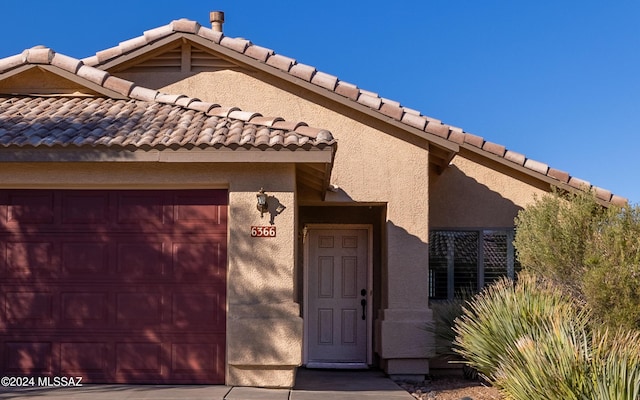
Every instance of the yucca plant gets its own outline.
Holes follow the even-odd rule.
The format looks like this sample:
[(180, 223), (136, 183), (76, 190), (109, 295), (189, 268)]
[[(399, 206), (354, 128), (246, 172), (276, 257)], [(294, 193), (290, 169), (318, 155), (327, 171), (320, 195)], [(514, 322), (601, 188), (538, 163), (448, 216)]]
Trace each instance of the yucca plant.
[(501, 356), (500, 364), (495, 374), (496, 385), (507, 398), (515, 400), (582, 400), (591, 394), (589, 376), (591, 353), (591, 339), (587, 330), (588, 322), (584, 314), (578, 314), (575, 318), (561, 319), (556, 315), (536, 332), (523, 336), (512, 346), (506, 348), (506, 353)]
[(433, 312), (433, 321), (424, 327), (428, 332), (432, 333), (435, 340), (434, 345), (434, 349), (437, 356), (442, 356), (449, 359), (459, 360), (460, 356), (453, 350), (453, 345), (456, 335), (453, 329), (455, 324), (456, 319), (462, 315), (464, 305), (475, 296), (475, 292), (468, 287), (457, 292), (453, 299), (441, 300), (435, 300), (431, 302), (430, 307)]
[(551, 284), (540, 280), (526, 273), (520, 273), (517, 282), (504, 278), (490, 286), (476, 296), (464, 309), (463, 314), (456, 322), (454, 329), (457, 335), (454, 344), (455, 349), (466, 361), (468, 365), (477, 369), (482, 376), (490, 382), (496, 382), (496, 372), (502, 359), (509, 348), (514, 346), (517, 341), (528, 335), (535, 340), (539, 332), (549, 326), (554, 321), (561, 321), (573, 318), (578, 310), (572, 299)]
[(591, 369), (591, 385), (590, 392), (592, 397), (587, 397), (583, 399), (614, 400), (640, 400), (640, 331), (621, 331), (614, 334), (596, 332), (594, 336)]

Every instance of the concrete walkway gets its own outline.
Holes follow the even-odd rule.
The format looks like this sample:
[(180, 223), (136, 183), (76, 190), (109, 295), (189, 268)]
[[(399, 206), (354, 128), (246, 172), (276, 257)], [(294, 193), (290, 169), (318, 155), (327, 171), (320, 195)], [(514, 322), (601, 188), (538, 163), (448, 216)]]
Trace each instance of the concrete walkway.
[(313, 370), (299, 369), (294, 389), (270, 389), (205, 385), (87, 385), (71, 388), (0, 388), (0, 399), (20, 400), (24, 399), (57, 400), (65, 399), (74, 400), (111, 400), (115, 399), (134, 400), (303, 400), (322, 400), (326, 399), (339, 400), (410, 400), (414, 398), (379, 371), (353, 371)]

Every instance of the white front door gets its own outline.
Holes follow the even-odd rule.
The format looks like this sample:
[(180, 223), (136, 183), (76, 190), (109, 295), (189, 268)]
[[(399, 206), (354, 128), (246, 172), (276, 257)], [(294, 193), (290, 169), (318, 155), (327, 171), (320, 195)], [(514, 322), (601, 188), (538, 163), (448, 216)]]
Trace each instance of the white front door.
[(356, 228), (309, 228), (307, 240), (306, 301), (306, 365), (312, 367), (365, 367), (369, 361), (370, 301), (369, 272), (369, 231), (368, 227)]

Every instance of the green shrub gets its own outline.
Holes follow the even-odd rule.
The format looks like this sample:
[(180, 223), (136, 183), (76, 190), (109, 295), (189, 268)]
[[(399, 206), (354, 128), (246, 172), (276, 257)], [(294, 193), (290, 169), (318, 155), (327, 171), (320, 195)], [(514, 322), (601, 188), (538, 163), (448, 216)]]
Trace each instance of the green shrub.
[(516, 219), (516, 233), (514, 242), (519, 260), (524, 270), (528, 271), (551, 281), (585, 304), (595, 316), (598, 323), (602, 322), (613, 330), (640, 328), (640, 208), (636, 206), (614, 207), (606, 208), (599, 204), (593, 194), (583, 193), (562, 195), (557, 192), (539, 199), (532, 205), (521, 211)]
[(454, 342), (456, 352), (462, 356), (470, 366), (475, 368), (490, 382), (496, 382), (496, 372), (502, 359), (516, 342), (527, 335), (535, 339), (539, 332), (557, 321), (570, 321), (578, 316), (585, 318), (578, 310), (574, 302), (555, 286), (525, 273), (520, 273), (517, 283), (505, 278), (488, 287), (474, 298), (464, 309), (463, 314), (456, 322), (454, 330), (457, 336)]
[(518, 258), (523, 268), (568, 289), (574, 294), (581, 295), (581, 277), (586, 271), (585, 261), (596, 230), (604, 217), (605, 209), (596, 202), (595, 197), (587, 194), (572, 195), (568, 198), (564, 197), (557, 191), (536, 200), (534, 204), (519, 212), (515, 220), (516, 232), (514, 243)]

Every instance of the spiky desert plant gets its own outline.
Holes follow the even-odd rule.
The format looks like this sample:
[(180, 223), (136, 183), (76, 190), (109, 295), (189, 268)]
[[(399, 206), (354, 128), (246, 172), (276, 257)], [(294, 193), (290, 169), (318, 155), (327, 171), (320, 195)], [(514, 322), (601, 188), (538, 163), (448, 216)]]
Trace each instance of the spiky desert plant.
[(467, 364), (475, 368), (490, 382), (496, 382), (495, 374), (502, 358), (517, 341), (528, 335), (535, 338), (541, 330), (548, 326), (554, 321), (561, 321), (575, 316), (577, 308), (572, 299), (556, 287), (527, 273), (520, 273), (517, 282), (504, 278), (490, 286), (476, 296), (463, 310), (463, 314), (456, 322), (454, 329), (457, 335), (454, 344), (456, 351), (466, 360)]
[(592, 356), (591, 379), (591, 398), (601, 400), (640, 400), (640, 332), (621, 330), (614, 334), (598, 332), (594, 334)]
[(501, 358), (500, 364), (495, 374), (495, 384), (507, 398), (515, 400), (547, 400), (551, 399), (574, 400), (582, 400), (590, 397), (591, 391), (589, 376), (591, 353), (591, 339), (587, 328), (588, 322), (584, 314), (577, 314), (575, 318), (563, 319), (556, 314), (548, 324), (543, 324), (538, 331), (524, 336), (517, 340), (515, 344), (506, 348), (506, 352)]
[(426, 330), (434, 335), (434, 348), (436, 355), (455, 360), (459, 360), (460, 356), (453, 350), (453, 345), (456, 335), (453, 329), (455, 324), (456, 319), (462, 315), (464, 305), (475, 296), (475, 292), (470, 289), (462, 289), (456, 293), (453, 299), (432, 301), (430, 307), (433, 312), (433, 321), (425, 326)]

